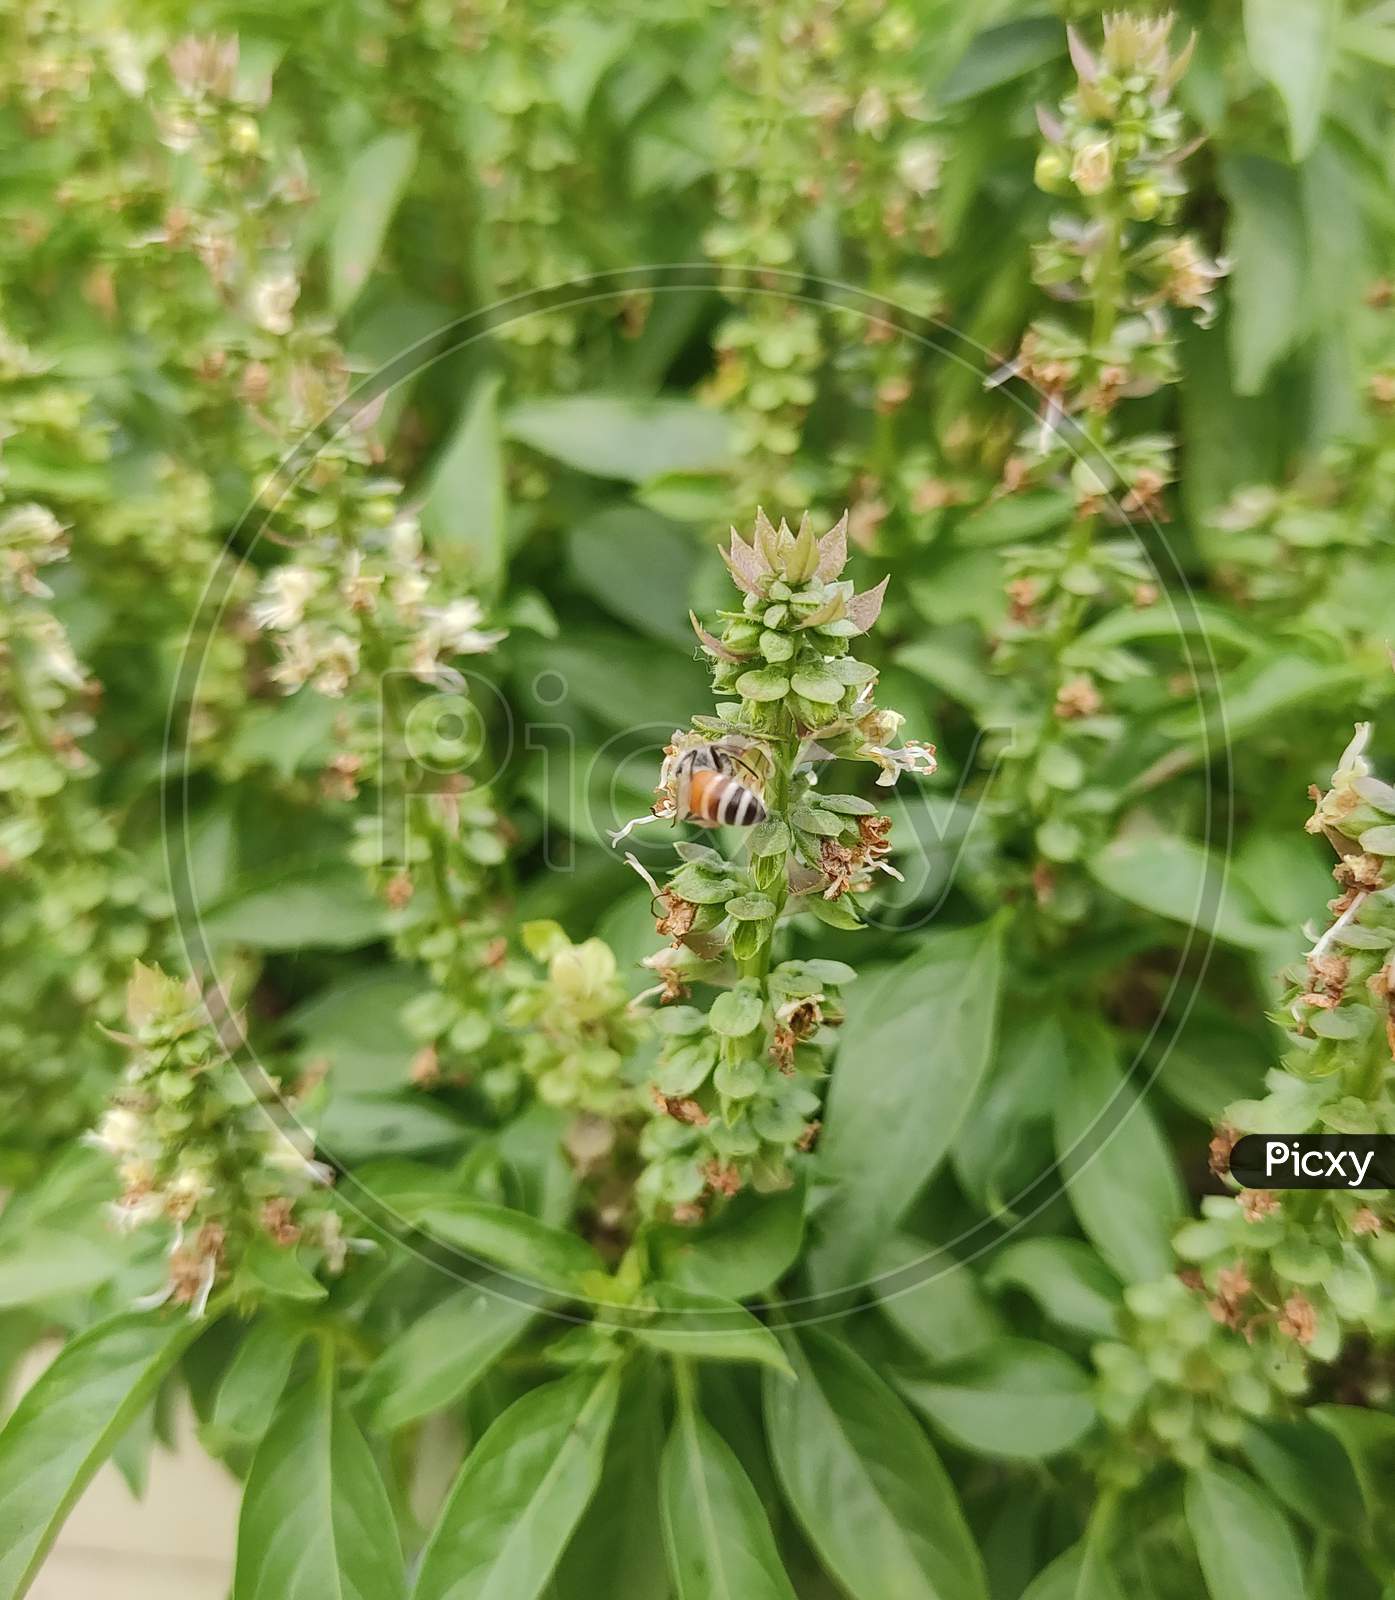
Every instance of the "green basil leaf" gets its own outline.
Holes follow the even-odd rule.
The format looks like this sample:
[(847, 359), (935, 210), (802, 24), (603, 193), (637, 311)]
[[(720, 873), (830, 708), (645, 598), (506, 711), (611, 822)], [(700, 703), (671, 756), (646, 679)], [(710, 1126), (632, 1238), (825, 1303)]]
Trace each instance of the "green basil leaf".
[(652, 1286), (651, 1295), (656, 1309), (651, 1315), (638, 1312), (625, 1320), (639, 1340), (655, 1349), (695, 1359), (755, 1363), (773, 1370), (788, 1379), (793, 1373), (776, 1335), (741, 1305), (721, 1297), (671, 1284), (659, 1283)]
[(0, 1600), (16, 1600), (27, 1592), (62, 1525), (84, 1488), (147, 1403), (179, 1355), (205, 1327), (186, 1317), (130, 1313), (101, 1322), (72, 1340), (21, 1399), (0, 1433), (0, 1525), (6, 1532), (0, 1547)]
[[(995, 922), (926, 937), (922, 951), (895, 969), (895, 986), (853, 991), (864, 1008), (851, 1008), (829, 1094), (818, 1158), (819, 1171), (835, 1186), (834, 1196), (821, 1214), (814, 1273), (823, 1287), (844, 1287), (865, 1268), (875, 1247), (902, 1215), (945, 1156), (976, 1095), (992, 1055), (1001, 981), (1001, 924)], [(877, 999), (894, 993), (894, 1005)]]
[(689, 1398), (682, 1402), (663, 1456), (660, 1483), (662, 1522), (671, 1575), (678, 1600), (796, 1600), (795, 1591), (784, 1571), (761, 1502), (732, 1449), (699, 1414)]
[(802, 1183), (766, 1196), (743, 1191), (701, 1227), (666, 1226), (654, 1229), (650, 1240), (660, 1265), (662, 1279), (681, 1287), (737, 1300), (767, 1292), (788, 1271), (797, 1257), (803, 1237), (804, 1196)]
[(793, 903), (797, 909), (810, 913), (817, 920), (829, 926), (846, 931), (855, 931), (865, 926), (853, 902), (847, 897), (830, 900), (817, 893), (803, 895)]
[(788, 826), (778, 818), (770, 818), (752, 828), (749, 835), (751, 852), (754, 857), (764, 857), (784, 854), (789, 849), (790, 838)]
[(122, 1264), (120, 1252), (113, 1249), (111, 1241), (102, 1242), (75, 1232), (40, 1227), (15, 1233), (0, 1244), (0, 1311), (44, 1302), (59, 1296), (88, 1293), (110, 1279)]
[[(41, 1228), (67, 1234), (85, 1225), (91, 1227), (95, 1212), (100, 1220), (100, 1206), (112, 1197), (114, 1180), (110, 1155), (105, 1151), (73, 1142), (53, 1155), (40, 1174), (8, 1195), (0, 1215), (0, 1250), (20, 1244), (27, 1235)], [(107, 1253), (113, 1254), (108, 1235)]]
[(1305, 1600), (1308, 1593), (1299, 1550), (1287, 1518), (1249, 1475), (1227, 1464), (1215, 1462), (1188, 1474), (1185, 1492), (1186, 1519), (1213, 1600)]
[(1325, 1427), (1306, 1419), (1273, 1419), (1248, 1425), (1241, 1446), (1255, 1474), (1286, 1507), (1315, 1528), (1359, 1541), (1363, 1534), (1366, 1518), (1360, 1484), (1350, 1457), (1340, 1441)]
[(984, 1295), (973, 1268), (937, 1246), (905, 1234), (894, 1234), (875, 1252), (873, 1289), (887, 1319), (935, 1365), (956, 1361), (977, 1352), (1003, 1334), (1003, 1323)]
[(411, 1323), (390, 1343), (370, 1368), (355, 1399), (370, 1406), (374, 1427), (388, 1433), (456, 1403), (519, 1337), (536, 1314), (536, 1307), (521, 1302), (485, 1282), (454, 1292)]
[[(978, 33), (948, 73), (940, 87), (937, 101), (944, 105), (957, 104), (983, 94), (1063, 56), (1065, 49), (1064, 31), (1053, 16), (1031, 16), (1000, 24)], [(1005, 497), (1004, 504), (1011, 504), (1016, 497)]]
[(239, 1521), (232, 1600), (401, 1600), (407, 1590), (393, 1512), (373, 1454), (336, 1390), (334, 1364), (326, 1353), (315, 1373), (287, 1395), (257, 1450), (246, 1484)]
[(392, 131), (375, 138), (355, 155), (345, 172), (337, 213), (328, 245), (330, 304), (336, 316), (342, 314), (357, 298), (379, 258), (386, 232), (416, 163), (418, 140), (414, 131)]
[(685, 1036), (694, 1035), (702, 1032), (707, 1024), (705, 1014), (695, 1007), (684, 1005), (662, 1007), (654, 1016), (654, 1026), (656, 1031), (664, 1035)]
[(903, 1404), (866, 1363), (833, 1335), (815, 1330), (784, 1340), (798, 1382), (765, 1381), (764, 1408), (773, 1459), (784, 1493), (826, 1567), (853, 1600), (987, 1600), (983, 1568), (950, 1479), (925, 1436)]
[(746, 1100), (757, 1094), (766, 1085), (768, 1070), (767, 1064), (762, 1060), (747, 1056), (736, 1060), (719, 1062), (713, 1074), (713, 1083), (719, 1094), (734, 1100)]
[(847, 826), (845, 819), (831, 811), (807, 805), (798, 805), (791, 811), (790, 820), (795, 827), (805, 832), (820, 836), (835, 837)]
[(1116, 840), (1091, 856), (1087, 865), (1099, 883), (1132, 904), (1238, 947), (1263, 951), (1271, 950), (1282, 929), (1265, 918), (1261, 908), (1233, 875), (1228, 878), (1223, 863), (1202, 846), (1181, 837), (1160, 835)]
[(969, 1359), (937, 1373), (933, 1379), (904, 1379), (900, 1385), (907, 1398), (948, 1438), (970, 1451), (1006, 1459), (1037, 1459), (1057, 1454), (1075, 1444), (1096, 1421), (1089, 1377), (1071, 1358), (1052, 1346), (1026, 1340), (1004, 1339)]
[(1188, 599), (1185, 605), (1164, 603), (1141, 610), (1108, 610), (1077, 637), (1064, 659), (1085, 663), (1101, 652), (1140, 640), (1178, 641), (1193, 636), (1209, 641), (1213, 647), (1223, 643), (1248, 656), (1265, 649), (1264, 635), (1241, 621), (1219, 605)]
[[(1220, 183), (1231, 207), (1225, 247), (1232, 264), (1228, 298), (1231, 303), (1228, 331), (1236, 392), (1244, 397), (1261, 393), (1278, 363), (1304, 338), (1311, 326), (1311, 308), (1308, 302), (1307, 247), (1298, 176), (1290, 166), (1259, 154), (1243, 153), (1226, 156), (1220, 163)], [(1288, 0), (1260, 0), (1261, 5), (1286, 5)]]
[(775, 924), (771, 918), (748, 922), (736, 921), (733, 926), (730, 939), (730, 953), (737, 962), (752, 960), (769, 940)]
[(603, 1258), (587, 1243), (574, 1234), (542, 1223), (527, 1214), (494, 1204), (461, 1200), (432, 1206), (421, 1215), (420, 1225), (428, 1234), (548, 1288), (575, 1293), (579, 1279), (589, 1273), (607, 1271)]
[(671, 875), (667, 887), (680, 898), (694, 904), (715, 904), (726, 900), (742, 887), (741, 879), (733, 874), (719, 874), (698, 864), (688, 863)]
[[(422, 1096), (418, 1091), (405, 1089), (387, 1093), (337, 1093), (331, 1096), (316, 1129), (326, 1148), (334, 1151), (338, 1158), (354, 1163), (382, 1160), (395, 1156), (447, 1149), (457, 1151), (472, 1132), (459, 1116), (443, 1104)], [(402, 1206), (415, 1205), (415, 1197), (403, 1197)]]
[(1115, 1041), (1100, 1023), (1075, 1019), (1067, 1030), (1070, 1077), (1057, 1101), (1054, 1124), (1057, 1159), (1068, 1188), (1068, 1197), (1082, 1227), (1112, 1270), (1127, 1283), (1167, 1276), (1173, 1268), (1172, 1235), (1184, 1212), (1183, 1196), (1170, 1149), (1148, 1103), (1124, 1077), (1115, 1059)]
[[(476, 383), (448, 440), (431, 465), (420, 513), (423, 532), (430, 549), (448, 571), (464, 572), (475, 589), (494, 589), (506, 563), (509, 520), (508, 490), (497, 403), (502, 379), (496, 374), (486, 374)], [(461, 507), (469, 504), (471, 515), (462, 516)]]
[(239, 1281), (254, 1292), (294, 1301), (311, 1302), (325, 1298), (329, 1290), (299, 1261), (295, 1246), (281, 1247), (265, 1236), (258, 1236), (249, 1247), (239, 1270)]
[[(1043, 489), (1025, 491), (992, 499), (963, 518), (954, 529), (954, 543), (964, 546), (988, 546), (1024, 542), (1044, 533), (1064, 531), (1074, 514), (1074, 501), (1061, 490)], [(1063, 41), (1058, 36), (1049, 40), (1053, 53), (1059, 51)]]
[(619, 1367), (587, 1369), (531, 1391), (498, 1416), (465, 1460), (424, 1553), (412, 1600), (534, 1600), (543, 1592), (570, 1537), (597, 1488), (619, 1388)]
[(790, 681), (792, 688), (805, 699), (823, 705), (834, 705), (840, 701), (845, 691), (845, 685), (830, 672), (812, 668), (796, 670), (791, 676)]
[(1292, 648), (1280, 654), (1256, 656), (1236, 667), (1222, 679), (1221, 694), (1199, 706), (1194, 700), (1159, 720), (1160, 731), (1180, 741), (1209, 741), (1212, 753), (1256, 732), (1264, 732), (1298, 706), (1349, 694), (1357, 680), (1349, 663), (1317, 661)]
[(1087, 1569), (1087, 1546), (1084, 1540), (1065, 1551), (1040, 1572), (1022, 1596), (1022, 1600), (1124, 1600), (1124, 1594), (1117, 1581), (1097, 1556)]
[(820, 985), (844, 986), (856, 981), (858, 975), (855, 969), (843, 962), (824, 958), (811, 958), (797, 963), (783, 963), (780, 970), (789, 971), (792, 967), (817, 980)]
[(244, 944), (259, 950), (285, 951), (301, 947), (347, 949), (368, 943), (383, 936), (388, 914), (383, 902), (373, 895), (359, 868), (348, 864), (308, 866), (292, 877), (282, 868), (240, 879), (227, 897), (203, 912), (203, 925), (208, 938), (216, 944)]
[(1339, 0), (1243, 0), (1244, 38), (1253, 68), (1276, 89), (1287, 113), (1290, 153), (1295, 163), (1308, 154), (1315, 142), (1325, 105), (1344, 11)]
[(666, 473), (645, 483), (635, 491), (635, 500), (664, 516), (680, 522), (695, 523), (722, 522), (728, 509), (724, 476), (713, 474), (683, 473)]
[(264, 1316), (255, 1321), (242, 1339), (215, 1392), (210, 1416), (202, 1436), (216, 1450), (260, 1440), (270, 1424), (307, 1332), (272, 1316)]
[(1121, 1297), (1120, 1283), (1091, 1247), (1082, 1241), (1068, 1238), (1034, 1237), (1015, 1240), (993, 1257), (984, 1276), (987, 1286), (996, 1292), (1007, 1285), (1028, 1293), (1050, 1319), (1062, 1326), (1095, 1337), (1115, 1337)]
[(688, 1043), (668, 1050), (654, 1070), (653, 1081), (659, 1092), (667, 1096), (686, 1096), (694, 1093), (706, 1079), (711, 1071), (716, 1059), (716, 1043), (709, 1038), (699, 1043)]
[(1388, 1506), (1389, 1484), (1395, 1468), (1395, 1416), (1363, 1406), (1325, 1404), (1312, 1408), (1309, 1415), (1340, 1442), (1347, 1455), (1359, 1486), (1362, 1505), (1384, 1559), (1395, 1559), (1395, 1536), (1389, 1528)]
[(637, 629), (688, 651), (694, 641), (687, 614), (687, 597), (698, 553), (690, 533), (651, 511), (629, 503), (611, 504), (579, 522), (569, 534), (568, 547), (571, 569), (580, 587), (613, 615)]
[(817, 799), (818, 809), (840, 815), (863, 816), (876, 814), (877, 808), (875, 804), (857, 796), (837, 794), (818, 794)]
[(824, 671), (846, 687), (854, 687), (873, 682), (878, 676), (877, 669), (851, 656), (830, 658), (824, 664)]
[(645, 1600), (666, 1600), (669, 1594), (658, 1496), (660, 1459), (664, 1440), (662, 1407), (663, 1387), (648, 1362), (635, 1361), (623, 1380), (599, 1486), (566, 1550), (556, 1573), (548, 1600), (593, 1600), (608, 1595)]
[(708, 407), (684, 398), (647, 398), (587, 393), (526, 401), (511, 408), (502, 419), (505, 435), (591, 476), (639, 483), (672, 472), (696, 472), (725, 466), (730, 454), (730, 418)]

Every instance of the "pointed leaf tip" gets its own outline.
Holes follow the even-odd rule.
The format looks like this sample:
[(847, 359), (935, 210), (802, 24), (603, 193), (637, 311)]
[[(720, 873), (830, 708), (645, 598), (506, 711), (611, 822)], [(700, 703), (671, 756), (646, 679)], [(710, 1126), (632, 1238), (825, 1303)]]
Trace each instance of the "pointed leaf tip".
[(790, 583), (804, 583), (815, 575), (819, 559), (819, 548), (811, 528), (807, 511), (801, 521), (798, 533), (789, 537), (785, 560), (785, 576)]
[(1093, 84), (1099, 76), (1099, 66), (1095, 58), (1074, 27), (1068, 25), (1066, 31), (1070, 58), (1081, 80), (1087, 84)]
[(691, 625), (703, 649), (715, 658), (731, 663), (738, 663), (750, 658), (731, 650), (717, 638), (705, 629), (694, 612), (690, 609), (689, 616)]
[(1039, 130), (1046, 141), (1052, 144), (1061, 144), (1065, 138), (1065, 129), (1060, 120), (1046, 107), (1038, 103), (1035, 108), (1036, 119)]
[(756, 556), (761, 562), (764, 568), (772, 570), (777, 566), (780, 544), (780, 534), (770, 520), (762, 507), (758, 507), (755, 520), (753, 544)]
[(1187, 71), (1191, 63), (1198, 41), (1197, 31), (1193, 30), (1184, 46), (1170, 64), (1164, 76), (1164, 83), (1169, 90), (1175, 87)]
[(759, 578), (763, 569), (758, 553), (732, 528), (730, 532), (731, 543), (728, 549), (718, 549), (735, 583), (745, 592), (751, 594), (757, 593)]
[(830, 581), (840, 574), (847, 560), (847, 544), (848, 512), (846, 508), (841, 518), (818, 541), (819, 560), (815, 575), (821, 580)]
[(873, 589), (854, 596), (849, 604), (848, 613), (860, 633), (866, 633), (874, 626), (880, 615), (889, 579), (889, 574)]

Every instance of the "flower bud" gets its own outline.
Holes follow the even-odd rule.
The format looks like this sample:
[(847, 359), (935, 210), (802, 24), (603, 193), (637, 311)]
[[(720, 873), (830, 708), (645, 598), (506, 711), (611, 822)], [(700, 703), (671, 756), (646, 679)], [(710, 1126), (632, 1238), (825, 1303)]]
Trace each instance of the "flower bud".
[(1072, 181), (1083, 195), (1096, 196), (1102, 193), (1109, 187), (1113, 174), (1113, 150), (1109, 140), (1097, 140), (1083, 146), (1076, 152), (1072, 165), (1070, 175)]
[(260, 146), (260, 131), (256, 122), (251, 117), (240, 115), (232, 118), (228, 127), (229, 145), (236, 154), (244, 156), (254, 154)]
[(1034, 172), (1034, 180), (1037, 186), (1048, 194), (1057, 194), (1061, 192), (1066, 176), (1066, 166), (1061, 153), (1057, 150), (1048, 147), (1041, 151), (1036, 160)]
[(1129, 196), (1129, 209), (1132, 216), (1139, 221), (1150, 221), (1156, 217), (1161, 207), (1161, 194), (1155, 185), (1149, 183), (1140, 185), (1131, 190)]

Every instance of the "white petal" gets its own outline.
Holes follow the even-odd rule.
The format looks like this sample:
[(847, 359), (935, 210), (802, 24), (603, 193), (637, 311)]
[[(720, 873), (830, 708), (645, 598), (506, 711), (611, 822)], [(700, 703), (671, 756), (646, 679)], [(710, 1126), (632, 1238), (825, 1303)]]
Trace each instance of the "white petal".
[(641, 816), (631, 819), (618, 831), (607, 831), (613, 847), (619, 844), (635, 828), (664, 819), (653, 813), (647, 813)]
[(632, 853), (627, 852), (624, 859), (626, 864), (632, 868), (645, 882), (655, 897), (659, 896), (662, 892), (656, 880)]

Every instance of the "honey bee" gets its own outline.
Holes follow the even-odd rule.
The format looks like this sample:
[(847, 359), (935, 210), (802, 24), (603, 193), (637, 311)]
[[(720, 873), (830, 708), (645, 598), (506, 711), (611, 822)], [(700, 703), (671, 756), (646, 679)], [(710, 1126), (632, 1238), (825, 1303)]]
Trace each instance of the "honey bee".
[(756, 780), (755, 771), (729, 743), (710, 743), (685, 751), (676, 764), (676, 816), (679, 820), (694, 821), (710, 826), (725, 824), (743, 827), (753, 826), (765, 820), (768, 814), (761, 796), (734, 774), (739, 767)]

